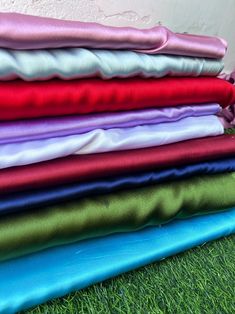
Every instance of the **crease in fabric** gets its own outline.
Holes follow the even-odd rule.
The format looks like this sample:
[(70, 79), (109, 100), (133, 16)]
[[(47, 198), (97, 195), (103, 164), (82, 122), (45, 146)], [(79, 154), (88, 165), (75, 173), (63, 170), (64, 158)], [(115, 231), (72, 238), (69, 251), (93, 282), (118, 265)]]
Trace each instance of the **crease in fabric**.
[(0, 260), (4, 260), (49, 248), (54, 246), (71, 243), (76, 241), (118, 232), (124, 232), (137, 230), (147, 226), (163, 224), (175, 218), (189, 217), (195, 215), (206, 214), (235, 206), (235, 196), (234, 192), (235, 182), (235, 173), (231, 173), (197, 176), (192, 178), (128, 190), (120, 191), (98, 196), (86, 197), (78, 201), (61, 203), (55, 206), (51, 206), (27, 212), (10, 215), (1, 218), (0, 223)]

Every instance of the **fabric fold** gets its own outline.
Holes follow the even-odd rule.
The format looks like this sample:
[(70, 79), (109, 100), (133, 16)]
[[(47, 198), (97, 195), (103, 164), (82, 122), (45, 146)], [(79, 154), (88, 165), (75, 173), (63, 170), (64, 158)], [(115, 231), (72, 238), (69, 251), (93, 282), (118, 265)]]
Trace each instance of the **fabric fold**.
[(203, 116), (217, 114), (221, 111), (221, 107), (217, 104), (204, 104), (202, 105), (197, 105), (173, 107), (157, 109), (150, 109), (113, 113), (107, 113), (93, 114), (81, 116), (75, 116), (48, 118), (3, 122), (0, 123), (0, 144), (17, 142), (40, 139), (79, 134), (85, 133), (97, 129), (103, 129), (133, 127), (141, 125), (147, 125), (160, 123), (177, 121), (187, 117)]
[(234, 156), (235, 152), (235, 135), (223, 135), (216, 138), (212, 137), (190, 140), (151, 148), (112, 152), (89, 155), (76, 155), (45, 162), (24, 166), (5, 169), (0, 170), (0, 193), (4, 194), (19, 191), (29, 190), (52, 186), (77, 182), (81, 182), (120, 175), (126, 175), (137, 172), (148, 171), (170, 167), (180, 166), (205, 161), (209, 161)]
[(121, 111), (129, 111), (133, 109), (144, 109), (152, 107), (168, 107), (194, 104), (217, 103), (223, 107), (225, 107), (235, 102), (235, 86), (222, 79), (208, 77), (190, 78), (176, 77), (166, 77), (158, 79), (151, 79), (131, 78), (127, 80), (118, 79), (114, 79), (106, 81), (99, 79), (84, 79), (65, 81), (56, 79), (42, 82), (26, 82), (21, 80), (17, 80), (8, 82), (1, 82), (0, 87), (0, 104), (1, 120), (11, 120), (50, 116), (54, 116)]
[(141, 231), (123, 234), (118, 234), (98, 239), (92, 239), (65, 246), (55, 248), (13, 260), (0, 263), (0, 275), (1, 279), (0, 292), (0, 307), (3, 314), (12, 314), (49, 300), (86, 287), (92, 284), (99, 282), (153, 262), (158, 261), (191, 248), (222, 237), (235, 233), (235, 209), (231, 209), (219, 213), (196, 217), (190, 219), (172, 222), (158, 228), (154, 227), (145, 229)]
[(168, 55), (150, 55), (128, 51), (96, 50), (90, 50), (82, 48), (68, 48), (66, 49), (57, 49), (20, 51), (7, 49), (0, 49), (0, 80), (12, 80), (18, 78), (28, 81), (43, 80), (48, 80), (55, 77), (66, 80), (79, 78), (94, 77), (100, 77), (103, 79), (109, 79), (117, 77), (126, 78), (135, 76), (160, 78), (166, 76), (216, 76), (223, 70), (223, 63), (221, 60), (204, 58), (198, 58)]
[(148, 147), (158, 146), (185, 140), (190, 139), (203, 137), (220, 135), (224, 133), (223, 127), (219, 119), (215, 116), (211, 115), (212, 116), (190, 117), (174, 122), (150, 125), (137, 126), (132, 128), (115, 128), (106, 130), (98, 129), (82, 134), (31, 141), (6, 144), (0, 145), (0, 169), (30, 164), (76, 154), (90, 154), (106, 152), (141, 148)]
[(156, 26), (150, 29), (142, 30), (129, 27), (114, 27), (93, 23), (61, 20), (43, 17), (39, 17), (15, 13), (0, 13), (0, 47), (16, 49), (33, 49), (48, 48), (71, 47), (101, 48), (104, 49), (123, 49), (140, 50), (147, 53), (155, 53), (189, 55), (201, 57), (222, 58), (225, 54), (227, 47), (227, 43), (223, 39), (216, 37), (174, 33), (162, 26)]
[(221, 174), (195, 177), (180, 181), (167, 183), (158, 184), (153, 186), (122, 191), (105, 195), (89, 197), (77, 201), (60, 204), (55, 206), (38, 209), (35, 211), (9, 215), (0, 219), (0, 260), (3, 260), (34, 252), (51, 247), (94, 237), (106, 235), (117, 232), (123, 232), (140, 229), (146, 226), (163, 224), (174, 218), (181, 217), (189, 217), (196, 214), (205, 214), (234, 206), (235, 202), (235, 196), (234, 192), (235, 182), (235, 173)]
[(232, 105), (228, 107), (223, 109), (218, 115), (225, 129), (226, 128), (235, 128), (235, 104)]
[(41, 189), (34, 191), (28, 191), (15, 194), (11, 193), (5, 196), (1, 197), (0, 208), (0, 214), (7, 214), (15, 212), (20, 212), (39, 207), (53, 205), (58, 203), (89, 196), (105, 194), (116, 191), (150, 185), (163, 182), (169, 182), (175, 180), (182, 180), (182, 179), (198, 175), (213, 174), (235, 171), (235, 158), (229, 158), (225, 159), (207, 162), (203, 162), (181, 167), (176, 167), (150, 172), (138, 173), (131, 175), (122, 176), (96, 181), (66, 185), (57, 186), (50, 188)]

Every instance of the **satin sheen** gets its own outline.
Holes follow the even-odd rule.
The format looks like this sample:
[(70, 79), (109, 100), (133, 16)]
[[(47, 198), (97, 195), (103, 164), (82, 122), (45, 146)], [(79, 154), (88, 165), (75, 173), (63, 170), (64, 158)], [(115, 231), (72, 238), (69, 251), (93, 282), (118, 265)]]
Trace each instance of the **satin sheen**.
[[(235, 103), (224, 109), (220, 112), (219, 117), (224, 126), (225, 129), (231, 128), (235, 128)], [(222, 73), (219, 77), (228, 81), (232, 84), (235, 85), (235, 70), (228, 74), (224, 73)]]
[(8, 82), (1, 82), (0, 87), (0, 104), (1, 120), (10, 120), (36, 117), (55, 116), (74, 114), (83, 114), (99, 112), (124, 111), (128, 111), (134, 109), (144, 109), (152, 107), (168, 107), (192, 104), (217, 103), (225, 107), (235, 102), (235, 86), (222, 79), (207, 77), (190, 78), (176, 77), (166, 77), (158, 79), (151, 79), (131, 78), (127, 80), (119, 79), (114, 79), (106, 81), (99, 79), (84, 79), (65, 81), (56, 79), (42, 82), (26, 82), (21, 80), (17, 80)]
[(221, 111), (221, 107), (217, 104), (205, 104), (201, 105), (182, 106), (158, 109), (149, 109), (132, 111), (126, 112), (93, 114), (81, 116), (74, 116), (54, 118), (48, 118), (17, 121), (1, 122), (0, 125), (0, 144), (40, 139), (78, 134), (84, 133), (99, 128), (103, 129), (118, 128), (131, 127), (148, 124), (154, 124), (166, 122), (173, 122), (188, 117), (197, 116), (201, 116), (217, 114)]
[(232, 209), (214, 214), (196, 217), (190, 219), (171, 222), (158, 228), (154, 227), (131, 233), (113, 235), (97, 239), (93, 239), (55, 248), (6, 262), (0, 263), (0, 275), (1, 279), (0, 292), (0, 307), (3, 314), (12, 314), (32, 307), (47, 301), (53, 298), (60, 297), (74, 291), (85, 288), (90, 285), (99, 282), (153, 262), (158, 261), (191, 248), (219, 238), (235, 233), (235, 209)]
[(218, 37), (205, 36), (185, 34), (176, 34), (162, 26), (156, 26), (150, 29), (142, 30), (129, 27), (116, 27), (106, 26), (96, 23), (92, 23), (73, 21), (68, 21), (42, 17), (33, 16), (15, 13), (0, 13), (0, 47), (16, 49), (33, 49), (48, 48), (71, 47), (101, 48), (104, 49), (123, 49), (140, 50), (147, 53), (156, 53), (184, 55), (213, 58), (222, 58), (225, 54), (227, 48), (227, 44), (225, 40)]
[(219, 117), (220, 119), (223, 124), (224, 128), (235, 128), (235, 104), (234, 104), (230, 106), (226, 108), (225, 108), (220, 112)]
[(116, 77), (124, 78), (136, 76), (146, 77), (163, 77), (168, 75), (173, 76), (216, 76), (224, 69), (222, 60), (166, 55), (150, 55), (128, 51), (96, 50), (91, 50), (80, 48), (68, 48), (66, 49), (37, 50), (21, 51), (6, 49), (0, 49), (0, 80), (10, 80), (20, 78), (27, 81), (40, 80), (46, 80), (57, 77), (65, 80), (78, 78), (95, 77), (100, 77), (103, 79), (108, 79)]
[(181, 217), (188, 217), (197, 214), (205, 214), (234, 206), (235, 202), (235, 172), (225, 174), (221, 174), (196, 177), (174, 182), (158, 184), (157, 185), (122, 191), (99, 196), (88, 197), (77, 201), (60, 204), (50, 207), (40, 208), (35, 211), (11, 215), (1, 218), (0, 223), (0, 261), (51, 247), (93, 237), (106, 235), (111, 233), (131, 231), (139, 229), (149, 225), (156, 225), (164, 223), (174, 218)]
[(228, 172), (235, 172), (235, 158), (225, 159), (207, 162), (203, 162), (186, 166), (178, 167), (155, 171), (123, 176), (119, 177), (114, 177), (109, 179), (68, 185), (57, 186), (53, 188), (40, 189), (40, 190), (11, 194), (1, 197), (0, 208), (0, 214), (6, 214), (28, 210), (34, 208), (38, 208), (55, 204), (61, 202), (93, 195), (107, 194), (116, 190), (127, 189), (159, 183), (169, 181), (182, 179), (197, 175), (212, 174)]
[(98, 129), (82, 134), (31, 141), (6, 144), (0, 145), (0, 169), (16, 166), (25, 165), (67, 156), (74, 154), (90, 154), (122, 150), (134, 149), (148, 147), (158, 146), (194, 138), (220, 135), (224, 133), (223, 127), (220, 121), (217, 117), (213, 116), (191, 117), (185, 118), (175, 122), (150, 125), (146, 125), (129, 128), (115, 128), (106, 130)]
[(180, 166), (198, 162), (207, 161), (235, 156), (235, 135), (222, 135), (224, 136), (212, 137), (197, 139), (150, 148), (104, 153), (89, 155), (76, 155), (45, 162), (25, 166), (2, 169), (0, 172), (0, 193), (4, 194), (13, 192), (46, 187), (77, 182), (82, 182), (101, 178), (124, 175), (144, 171), (148, 171), (170, 167)]

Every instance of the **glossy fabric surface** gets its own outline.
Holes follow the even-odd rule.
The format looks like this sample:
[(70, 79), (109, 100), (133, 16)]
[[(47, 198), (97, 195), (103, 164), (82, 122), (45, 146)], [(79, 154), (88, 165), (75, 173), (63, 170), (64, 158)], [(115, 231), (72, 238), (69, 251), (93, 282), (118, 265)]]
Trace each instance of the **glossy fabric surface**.
[(31, 141), (6, 144), (0, 145), (0, 169), (15, 166), (26, 165), (42, 161), (49, 160), (74, 154), (89, 154), (113, 151), (132, 149), (147, 147), (158, 146), (194, 138), (219, 135), (224, 133), (223, 127), (217, 116), (204, 116), (200, 117), (189, 117), (176, 122), (139, 126), (131, 128), (115, 128), (106, 130), (98, 129), (82, 134)]
[(196, 177), (174, 182), (158, 184), (151, 186), (116, 192), (104, 195), (88, 197), (77, 201), (64, 203), (44, 208), (40, 208), (36, 210), (2, 217), (0, 221), (0, 259), (2, 260), (41, 250), (47, 248), (97, 236), (106, 235), (112, 233), (136, 230), (151, 225), (156, 225), (164, 223), (176, 217), (188, 217), (197, 214), (205, 214), (234, 206), (235, 202), (235, 172), (230, 173)]
[(114, 177), (109, 179), (68, 185), (62, 185), (52, 188), (43, 189), (21, 193), (10, 194), (4, 197), (1, 197), (0, 208), (0, 214), (8, 214), (13, 212), (17, 212), (54, 204), (61, 202), (88, 196), (95, 195), (106, 194), (117, 190), (133, 188), (154, 184), (166, 181), (178, 180), (196, 175), (211, 174), (229, 172), (235, 172), (235, 158), (226, 159), (199, 163), (186, 166), (170, 168), (168, 169), (142, 173), (118, 177)]
[(160, 227), (147, 228), (141, 231), (123, 234), (118, 234), (97, 239), (93, 239), (55, 248), (13, 260), (0, 263), (0, 275), (1, 279), (0, 294), (0, 307), (3, 314), (11, 314), (45, 302), (53, 298), (60, 297), (77, 290), (85, 288), (90, 285), (105, 280), (123, 273), (181, 252), (191, 248), (219, 238), (235, 233), (235, 209), (232, 209), (218, 213), (181, 220), (172, 222)]
[(100, 77), (103, 79), (108, 79), (116, 77), (124, 78), (134, 76), (151, 77), (178, 76), (215, 76), (219, 74), (223, 68), (223, 61), (215, 59), (196, 58), (168, 55), (150, 55), (128, 51), (96, 50), (91, 50), (80, 48), (61, 49), (20, 51), (5, 49), (0, 49), (0, 80), (10, 80), (20, 78), (27, 81), (40, 80), (47, 80), (56, 77), (63, 79), (70, 79), (92, 77)]
[[(220, 112), (219, 116), (221, 121), (226, 129), (229, 128), (235, 128), (235, 103), (224, 109)], [(235, 85), (235, 70), (228, 74), (224, 73), (222, 73), (219, 77), (224, 79), (228, 81), (232, 84)]]
[(75, 116), (48, 118), (3, 122), (0, 123), (0, 144), (48, 138), (62, 136), (85, 133), (95, 129), (104, 129), (117, 128), (132, 127), (141, 125), (162, 123), (165, 122), (173, 122), (187, 117), (211, 115), (217, 114), (221, 111), (221, 107), (217, 104), (205, 104), (201, 105), (182, 106), (158, 109), (148, 109), (125, 112), (109, 113), (93, 114), (81, 116)]
[(221, 111), (219, 115), (220, 119), (224, 126), (224, 128), (235, 128), (235, 104), (230, 106), (226, 108), (225, 108)]
[(100, 79), (82, 79), (66, 81), (56, 79), (42, 82), (26, 82), (21, 80), (17, 80), (8, 82), (1, 82), (0, 87), (0, 104), (1, 120), (21, 119), (33, 117), (56, 116), (74, 114), (81, 114), (111, 111), (128, 111), (134, 109), (143, 109), (153, 107), (168, 107), (191, 104), (217, 103), (224, 107), (229, 105), (235, 102), (235, 86), (222, 79), (207, 77), (191, 78), (176, 77), (166, 77), (158, 79), (151, 79), (131, 78), (127, 80), (119, 79), (114, 79), (105, 81)]
[(45, 162), (25, 166), (2, 169), (0, 172), (0, 193), (7, 193), (24, 190), (40, 188), (62, 184), (92, 180), (96, 180), (100, 178), (124, 175), (142, 171), (149, 171), (169, 167), (174, 167), (204, 161), (208, 161), (235, 155), (235, 135), (222, 135), (215, 138), (213, 137), (197, 139), (150, 148), (88, 155), (76, 155)]
[(69, 21), (12, 13), (0, 13), (0, 47), (16, 49), (31, 49), (48, 48), (71, 47), (101, 48), (108, 49), (121, 49), (142, 50), (147, 53), (164, 53), (205, 57), (220, 58), (224, 56), (227, 48), (227, 43), (222, 38), (185, 34), (176, 34), (161, 25), (150, 29), (142, 30), (129, 27), (116, 27), (106, 26), (96, 23), (90, 23), (74, 21)]

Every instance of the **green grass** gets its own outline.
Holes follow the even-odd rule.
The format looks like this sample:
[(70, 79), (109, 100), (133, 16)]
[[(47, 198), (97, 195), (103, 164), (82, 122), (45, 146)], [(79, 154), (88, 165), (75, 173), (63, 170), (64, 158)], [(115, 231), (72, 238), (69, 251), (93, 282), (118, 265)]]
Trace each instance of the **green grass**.
[[(123, 314), (129, 313), (134, 314), (216, 314), (235, 314), (235, 235), (196, 248), (181, 254), (142, 268), (83, 290), (69, 295), (63, 298), (53, 300), (43, 305), (37, 307), (23, 313), (32, 314)], [(235, 129), (230, 129), (225, 132), (231, 134), (235, 133)]]
[(180, 313), (191, 314), (235, 314), (235, 235), (205, 245), (188, 251), (184, 253), (150, 265), (137, 270), (77, 292), (60, 299), (53, 300), (43, 305), (37, 307), (23, 313), (32, 314), (69, 314), (73, 313), (84, 314), (90, 313), (101, 314), (124, 314), (128, 313), (139, 314), (158, 314), (172, 313), (176, 314)]
[(226, 129), (225, 132), (225, 134), (235, 134), (235, 128), (229, 128), (231, 129)]

